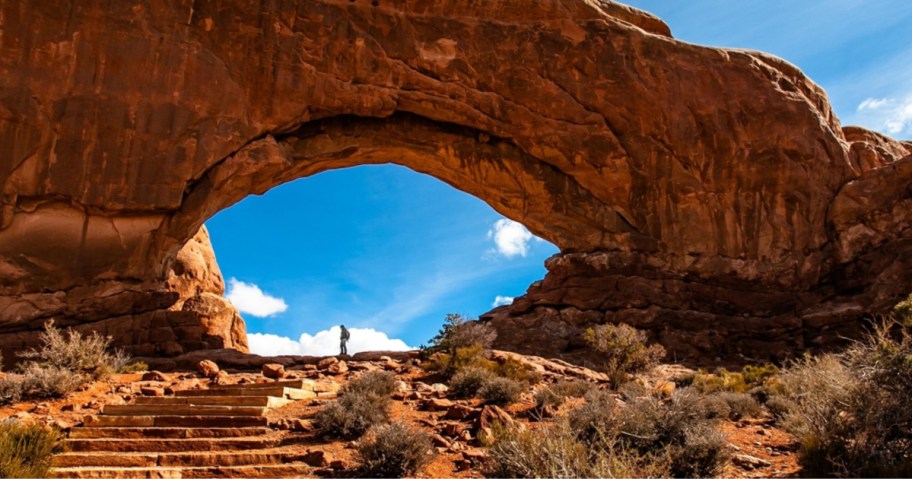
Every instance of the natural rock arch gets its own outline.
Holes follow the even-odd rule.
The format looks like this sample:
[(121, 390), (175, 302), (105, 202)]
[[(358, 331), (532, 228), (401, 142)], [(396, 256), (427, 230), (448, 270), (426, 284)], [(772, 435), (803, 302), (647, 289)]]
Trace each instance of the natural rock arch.
[(108, 331), (139, 354), (178, 354), (189, 349), (244, 345), (242, 322), (220, 296), (222, 285), (203, 232), (183, 250), (207, 217), (250, 194), (327, 169), (370, 163), (393, 162), (432, 175), (478, 197), (557, 245), (563, 253), (548, 263), (550, 274), (512, 306), (487, 315), (501, 331), (501, 346), (552, 354), (573, 353), (580, 329), (594, 322), (627, 321), (648, 329), (680, 357), (772, 355), (833, 342), (840, 334), (854, 334), (863, 315), (882, 312), (908, 291), (910, 145), (859, 129), (841, 129), (823, 91), (790, 64), (762, 53), (701, 47), (675, 41), (661, 20), (616, 3), (569, 0), (494, 2), (380, 0), (230, 1), (81, 3), (64, 8), (53, 1), (3, 3), (0, 39), (0, 183), (0, 345), (26, 342), (45, 319)]

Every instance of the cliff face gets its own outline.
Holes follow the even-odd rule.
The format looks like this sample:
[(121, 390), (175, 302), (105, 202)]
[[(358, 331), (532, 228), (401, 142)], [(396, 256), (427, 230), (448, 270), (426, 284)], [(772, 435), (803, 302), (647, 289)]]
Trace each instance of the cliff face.
[[(697, 47), (674, 40), (661, 20), (611, 1), (517, 0), (512, 2), (319, 0), (300, 2), (65, 2), (20, 0), (0, 4), (0, 273), (0, 332), (35, 330), (38, 318), (53, 317), (84, 325), (184, 311), (202, 325), (207, 311), (232, 316), (202, 273), (198, 284), (180, 280), (180, 252), (208, 217), (245, 197), (290, 180), (336, 168), (373, 163), (394, 163), (427, 173), (477, 197), (560, 247), (563, 255), (549, 262), (550, 274), (521, 300), (488, 316), (505, 333), (532, 323), (554, 340), (540, 348), (572, 349), (576, 330), (591, 321), (627, 321), (648, 326), (664, 342), (684, 355), (768, 351), (826, 344), (838, 333), (855, 329), (863, 312), (879, 313), (908, 292), (909, 145), (856, 128), (843, 131), (823, 92), (791, 64), (758, 52)], [(215, 329), (227, 343), (241, 344), (235, 316)], [(133, 332), (151, 328), (148, 318), (122, 327)], [(178, 345), (185, 333), (173, 326)]]

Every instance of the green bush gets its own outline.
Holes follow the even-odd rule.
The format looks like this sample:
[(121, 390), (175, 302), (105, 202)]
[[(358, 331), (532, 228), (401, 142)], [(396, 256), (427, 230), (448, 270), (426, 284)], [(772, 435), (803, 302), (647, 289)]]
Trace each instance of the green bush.
[(54, 430), (45, 427), (38, 424), (24, 425), (16, 421), (5, 421), (0, 423), (0, 477), (13, 478), (38, 478), (49, 477), (52, 455), (62, 450), (62, 439), (60, 434)]
[(520, 382), (526, 383), (530, 385), (538, 384), (542, 379), (542, 375), (532, 367), (518, 360), (508, 357), (498, 364), (496, 373), (500, 376)]
[(458, 314), (447, 313), (444, 324), (436, 336), (430, 340), (426, 353), (431, 355), (431, 362), (425, 366), (431, 370), (449, 376), (455, 373), (460, 367), (474, 366), (485, 367), (477, 364), (465, 364), (475, 361), (479, 356), (483, 357), (496, 338), (496, 331), (488, 324), (484, 324), (477, 321), (464, 318)]
[(536, 402), (535, 409), (543, 409), (547, 407), (557, 407), (561, 405), (566, 398), (575, 397), (583, 397), (597, 388), (593, 384), (580, 380), (565, 381), (546, 386), (535, 393), (534, 398)]
[(663, 346), (655, 344), (647, 346), (645, 333), (628, 325), (622, 323), (617, 325), (607, 324), (600, 325), (587, 329), (583, 335), (584, 341), (595, 351), (600, 354), (600, 366), (609, 376), (616, 387), (629, 380), (629, 375), (654, 367), (666, 355)]
[(391, 373), (375, 371), (367, 373), (345, 385), (340, 392), (340, 397), (325, 406), (317, 412), (314, 418), (317, 431), (321, 435), (352, 439), (359, 437), (373, 426), (387, 422), (389, 418), (389, 407), (392, 393), (396, 390), (395, 378)]
[(365, 477), (414, 477), (418, 470), (429, 462), (433, 456), (433, 450), (432, 443), (428, 434), (399, 422), (394, 422), (386, 425), (375, 426), (369, 431), (365, 438), (358, 442), (356, 450), (361, 463), (361, 474)]
[(507, 405), (518, 401), (524, 389), (523, 384), (508, 378), (497, 377), (486, 382), (478, 392), (479, 396), (488, 404), (501, 405)]
[(456, 398), (466, 398), (475, 397), (485, 384), (497, 377), (491, 370), (475, 367), (469, 367), (461, 370), (452, 376), (449, 382), (449, 394)]
[(116, 372), (121, 373), (127, 373), (144, 372), (149, 370), (148, 364), (142, 361), (135, 361), (137, 362), (128, 363), (116, 368)]
[(780, 369), (772, 364), (769, 363), (761, 365), (748, 365), (743, 368), (742, 375), (745, 382), (748, 386), (761, 386), (769, 379), (776, 376), (780, 373)]
[(784, 426), (801, 440), (799, 458), (807, 473), (822, 476), (862, 477), (908, 477), (912, 474), (912, 410), (907, 406), (912, 393), (912, 337), (907, 329), (899, 323), (885, 323), (876, 326), (867, 340), (853, 344), (843, 354), (806, 357), (792, 365), (781, 376), (787, 401), (781, 401)]

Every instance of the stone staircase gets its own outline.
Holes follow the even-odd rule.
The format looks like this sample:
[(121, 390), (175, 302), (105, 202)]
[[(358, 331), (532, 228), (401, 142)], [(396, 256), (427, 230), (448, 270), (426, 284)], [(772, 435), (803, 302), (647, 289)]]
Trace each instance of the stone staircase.
[(104, 406), (101, 415), (86, 417), (84, 427), (71, 429), (65, 452), (54, 457), (54, 477), (93, 478), (189, 478), (212, 477), (292, 477), (313, 474), (310, 466), (303, 462), (306, 452), (299, 446), (288, 443), (280, 432), (267, 428), (267, 409), (283, 406), (291, 401), (316, 398), (314, 383), (308, 379), (265, 383), (214, 386), (209, 389), (180, 391), (169, 397), (138, 397), (133, 404)]

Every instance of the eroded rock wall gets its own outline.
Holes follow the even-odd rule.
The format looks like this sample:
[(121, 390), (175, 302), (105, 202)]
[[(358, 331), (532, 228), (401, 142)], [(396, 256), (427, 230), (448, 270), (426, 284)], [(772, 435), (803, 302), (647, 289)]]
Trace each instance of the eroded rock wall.
[[(563, 353), (574, 350), (576, 330), (588, 322), (627, 320), (649, 327), (657, 337), (685, 355), (766, 353), (824, 343), (908, 292), (909, 281), (902, 272), (908, 235), (908, 145), (858, 128), (843, 130), (823, 91), (791, 64), (760, 52), (702, 47), (676, 41), (661, 19), (607, 0), (523, 0), (497, 2), (377, 0), (72, 2), (15, 0), (0, 4), (0, 245), (0, 332), (13, 333), (40, 315), (80, 324), (143, 317), (124, 329), (139, 334), (164, 315), (232, 316), (214, 290), (172, 279), (183, 247), (216, 211), (287, 181), (331, 169), (371, 163), (396, 163), (436, 177), (479, 198), (562, 249), (545, 280), (514, 305), (489, 316), (505, 333), (531, 323), (552, 335)], [(194, 325), (234, 344), (241, 340), (233, 318), (212, 329), (199, 320)], [(182, 344), (183, 332), (157, 344)], [(503, 345), (524, 343), (503, 333)], [(206, 344), (189, 338), (182, 349)]]
[(65, 291), (41, 292), (0, 297), (3, 325), (0, 331), (0, 348), (7, 366), (16, 363), (16, 351), (38, 345), (38, 333), (52, 319), (58, 327), (71, 327), (87, 335), (93, 331), (112, 338), (112, 345), (134, 356), (160, 357), (173, 356), (200, 349), (231, 349), (248, 352), (245, 324), (235, 307), (224, 298), (224, 281), (216, 262), (207, 230), (203, 227), (181, 249), (172, 263), (165, 283), (153, 288), (157, 283), (142, 284), (113, 280)]

